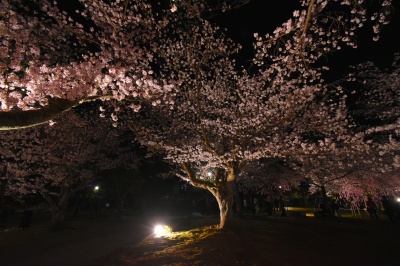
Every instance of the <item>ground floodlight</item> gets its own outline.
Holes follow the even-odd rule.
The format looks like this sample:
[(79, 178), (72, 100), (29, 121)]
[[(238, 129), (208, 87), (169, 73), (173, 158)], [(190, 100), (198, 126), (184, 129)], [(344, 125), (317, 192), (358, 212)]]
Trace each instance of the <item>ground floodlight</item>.
[(166, 225), (156, 225), (154, 228), (154, 233), (155, 237), (161, 237), (166, 236), (172, 233), (172, 228)]

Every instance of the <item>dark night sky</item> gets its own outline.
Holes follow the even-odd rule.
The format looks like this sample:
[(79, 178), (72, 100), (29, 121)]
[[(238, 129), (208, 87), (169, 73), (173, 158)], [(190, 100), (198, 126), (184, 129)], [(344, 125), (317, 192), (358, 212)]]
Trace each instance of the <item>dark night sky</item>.
[[(299, 8), (299, 0), (280, 0), (276, 1), (260, 0), (251, 0), (249, 3), (235, 10), (224, 13), (215, 18), (217, 22), (222, 28), (227, 28), (229, 37), (236, 41), (241, 43), (244, 48), (242, 52), (242, 60), (249, 58), (250, 60), (253, 53), (252, 49), (253, 35), (255, 31), (262, 35), (268, 33), (272, 33), (276, 27), (287, 21), (292, 15), (293, 11)], [(400, 0), (393, 0), (395, 10), (392, 16), (392, 20), (390, 24), (385, 26), (381, 34), (381, 38), (379, 42), (372, 41), (372, 27), (364, 27), (358, 36), (359, 42), (358, 41), (359, 49), (344, 48), (341, 52), (333, 54), (329, 59), (333, 66), (337, 66), (337, 71), (345, 70), (344, 65), (355, 64), (371, 60), (379, 64), (387, 64), (391, 63), (394, 52), (400, 52), (400, 48), (399, 41), (396, 40), (400, 34)], [(76, 10), (76, 4), (78, 0), (58, 0), (61, 5), (71, 11)], [(152, 2), (160, 2), (167, 7), (170, 0), (149, 0)]]
[[(269, 1), (263, 0), (252, 0), (250, 3), (238, 9), (222, 15), (218, 22), (221, 26), (228, 29), (228, 33), (234, 40), (239, 41), (245, 46), (251, 47), (254, 32), (261, 34), (272, 33), (275, 28), (288, 20), (292, 15), (293, 11), (299, 7), (298, 1), (290, 0)], [(393, 58), (393, 53), (400, 52), (400, 47), (398, 39), (400, 35), (400, 1), (397, 0), (393, 1), (395, 10), (393, 14), (391, 23), (383, 28), (379, 42), (372, 41), (372, 30), (371, 26), (367, 24), (365, 28), (361, 29), (358, 36), (358, 49), (345, 48), (341, 51), (328, 58), (333, 70), (339, 72), (344, 71), (348, 65), (356, 64), (367, 61), (373, 61), (379, 65), (383, 66), (391, 63)], [(251, 54), (251, 48), (247, 53)]]

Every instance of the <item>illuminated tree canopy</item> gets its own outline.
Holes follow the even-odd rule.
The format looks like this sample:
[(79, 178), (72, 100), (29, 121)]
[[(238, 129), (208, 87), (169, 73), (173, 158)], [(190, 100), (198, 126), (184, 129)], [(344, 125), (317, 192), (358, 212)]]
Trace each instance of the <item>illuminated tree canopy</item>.
[[(252, 181), (244, 176), (246, 166), (263, 159), (285, 161), (301, 176), (312, 178), (314, 183), (322, 186), (349, 172), (359, 172), (353, 166), (373, 161), (369, 154), (388, 154), (395, 158), (398, 153), (398, 91), (394, 81), (398, 80), (398, 58), (394, 64), (393, 71), (389, 73), (367, 64), (360, 65), (347, 84), (327, 80), (330, 70), (328, 59), (343, 48), (358, 48), (357, 33), (360, 28), (372, 25), (372, 37), (376, 42), (394, 10), (392, 1), (300, 0), (298, 7), (286, 21), (272, 32), (265, 34), (254, 32), (253, 55), (245, 65), (238, 64), (236, 58), (242, 46), (227, 37), (227, 32), (214, 24), (218, 12), (237, 8), (249, 1), (231, 1), (175, 0), (170, 3), (157, 5), (152, 1), (126, 0), (122, 1), (78, 0), (81, 4), (74, 14), (61, 11), (63, 6), (49, 1), (29, 0), (4, 1), (1, 6), (0, 79), (0, 126), (3, 130), (18, 129), (51, 121), (61, 113), (89, 101), (102, 100), (101, 116), (109, 115), (115, 124), (127, 124), (134, 131), (139, 141), (152, 152), (163, 154), (166, 160), (181, 167), (180, 177), (195, 186), (209, 190), (216, 198), (220, 208), (220, 228), (231, 225), (233, 215), (232, 208), (236, 180)], [(368, 107), (379, 109), (377, 117), (386, 119), (383, 124), (361, 127), (356, 112), (349, 105), (354, 83), (357, 79), (371, 89), (366, 95)], [(371, 138), (371, 132), (381, 132), (397, 126), (384, 143)], [(395, 96), (375, 102), (373, 95), (389, 95), (388, 90)], [(397, 165), (395, 159), (384, 161), (391, 165)], [(391, 108), (380, 109), (389, 101)]]
[(74, 193), (91, 185), (97, 174), (104, 170), (117, 168), (134, 169), (138, 167), (139, 159), (132, 145), (126, 145), (126, 141), (133, 142), (130, 136), (119, 129), (118, 133), (109, 123), (105, 123), (101, 117), (91, 117), (87, 111), (79, 113), (75, 111), (71, 111), (62, 115), (55, 120), (53, 125), (43, 125), (24, 129), (0, 132), (0, 158), (5, 170), (0, 180), (5, 189), (3, 196), (10, 197), (24, 205), (29, 205), (29, 198), (43, 199), (47, 202), (52, 215), (52, 225), (61, 226), (64, 220), (69, 199)]
[[(326, 1), (314, 3), (303, 11), (294, 12), (294, 17), (280, 27), (271, 35), (261, 36), (255, 34), (255, 55), (251, 69), (238, 69), (233, 59), (238, 47), (217, 28), (201, 17), (201, 10), (206, 7), (198, 3), (180, 4), (180, 13), (166, 14), (171, 26), (161, 38), (161, 57), (154, 59), (164, 66), (160, 71), (161, 77), (173, 79), (175, 86), (160, 104), (153, 108), (143, 109), (143, 114), (131, 123), (141, 142), (156, 152), (164, 152), (167, 160), (182, 165), (181, 177), (195, 186), (207, 189), (217, 198), (221, 213), (220, 227), (228, 226), (232, 218), (232, 207), (235, 183), (243, 167), (248, 163), (264, 158), (278, 158), (305, 163), (306, 157), (314, 156), (322, 167), (324, 155), (318, 152), (329, 153), (338, 157), (345, 154), (349, 157), (368, 150), (362, 134), (354, 136), (354, 121), (349, 117), (346, 102), (347, 95), (343, 87), (325, 82), (323, 76), (329, 68), (320, 64), (321, 57), (338, 50), (345, 44), (355, 48), (354, 32), (365, 18), (362, 12), (355, 12), (356, 19), (337, 18), (340, 23), (333, 23)], [(345, 162), (347, 167), (355, 162)], [(174, 31), (180, 34), (169, 34)]]
[[(2, 128), (6, 130), (47, 122), (58, 114), (81, 103), (98, 99), (130, 100), (134, 109), (139, 99), (149, 99), (153, 96), (168, 90), (169, 86), (150, 77), (151, 70), (149, 65), (152, 60), (151, 41), (157, 31), (157, 26), (153, 17), (150, 4), (145, 1), (126, 1), (125, 4), (118, 1), (80, 1), (82, 7), (73, 17), (60, 9), (53, 1), (25, 1), (3, 0), (0, 7), (1, 21), (0, 67), (1, 71), (0, 84), (0, 108), (2, 112)], [(19, 111), (30, 111), (28, 116)]]

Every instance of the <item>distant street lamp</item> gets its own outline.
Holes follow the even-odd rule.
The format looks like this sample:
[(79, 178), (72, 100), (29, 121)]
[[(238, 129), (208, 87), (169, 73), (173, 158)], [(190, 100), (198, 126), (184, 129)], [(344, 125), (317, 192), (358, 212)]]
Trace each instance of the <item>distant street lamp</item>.
[(99, 190), (99, 186), (95, 186), (94, 188), (94, 192), (100, 191)]
[(175, 3), (174, 4), (174, 0), (172, 0), (171, 7), (170, 11), (172, 12), (176, 12), (177, 11), (177, 7)]

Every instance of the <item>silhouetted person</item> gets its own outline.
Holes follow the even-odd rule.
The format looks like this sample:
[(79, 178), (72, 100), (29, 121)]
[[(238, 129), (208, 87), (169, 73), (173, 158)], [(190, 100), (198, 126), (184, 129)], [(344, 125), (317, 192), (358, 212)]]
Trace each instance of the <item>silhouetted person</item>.
[(258, 200), (259, 199), (255, 198), (253, 200), (253, 216), (257, 215), (259, 211), (259, 205)]
[(19, 228), (21, 228), (23, 230), (27, 229), (31, 227), (33, 212), (32, 210), (24, 210), (20, 223)]
[(327, 205), (328, 203), (323, 200), (319, 203), (320, 214), (323, 216), (327, 215), (328, 213), (328, 205)]
[(265, 202), (266, 210), (266, 214), (267, 212), (268, 216), (272, 216), (273, 211), (273, 207), (271, 201), (269, 201), (268, 198)]
[(10, 208), (7, 207), (3, 207), (2, 211), (1, 209), (0, 218), (0, 229), (5, 229), (6, 225), (6, 219), (7, 217), (10, 212)]
[(392, 222), (396, 220), (396, 218), (394, 206), (393, 201), (390, 200), (387, 196), (383, 196), (381, 201), (384, 211), (384, 212)]
[(341, 217), (340, 206), (336, 201), (332, 201), (331, 204), (332, 215), (336, 215), (335, 214), (340, 218)]
[(275, 198), (273, 202), (274, 206), (273, 207), (273, 212), (275, 213), (279, 211), (279, 199), (277, 198)]
[(394, 211), (394, 215), (395, 215), (397, 221), (399, 221), (400, 219), (400, 202), (398, 202), (398, 200), (394, 197), (392, 197), (388, 199), (391, 201), (391, 202), (393, 206)]
[(374, 201), (373, 201), (371, 197), (368, 197), (366, 204), (367, 206), (367, 212), (368, 212), (371, 219), (373, 219), (375, 218), (379, 220), (379, 217), (377, 213), (377, 206)]
[(285, 204), (282, 196), (280, 196), (279, 201), (279, 209), (282, 217), (286, 217), (287, 215), (285, 208)]

